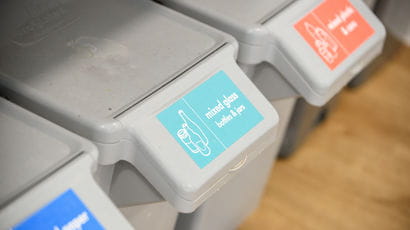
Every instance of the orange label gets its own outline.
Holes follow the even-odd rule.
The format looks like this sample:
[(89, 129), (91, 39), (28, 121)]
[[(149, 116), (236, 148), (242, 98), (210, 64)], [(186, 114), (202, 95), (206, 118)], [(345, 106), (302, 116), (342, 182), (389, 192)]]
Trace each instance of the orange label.
[(348, 0), (326, 0), (294, 25), (295, 28), (305, 40), (327, 65), (332, 70), (334, 69), (365, 41), (375, 33), (373, 29), (353, 6)]

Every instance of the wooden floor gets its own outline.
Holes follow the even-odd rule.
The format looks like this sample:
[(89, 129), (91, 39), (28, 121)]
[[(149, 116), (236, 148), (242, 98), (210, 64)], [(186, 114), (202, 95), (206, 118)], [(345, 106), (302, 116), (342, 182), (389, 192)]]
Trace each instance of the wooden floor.
[(392, 230), (397, 229), (410, 230), (410, 48), (402, 46), (365, 84), (354, 90), (345, 90), (342, 94), (337, 107), (328, 119), (311, 134), (303, 145), (291, 158), (277, 162), (271, 174), (270, 180), (259, 209), (241, 225), (240, 230), (255, 229), (315, 229), (361, 229), (384, 229)]

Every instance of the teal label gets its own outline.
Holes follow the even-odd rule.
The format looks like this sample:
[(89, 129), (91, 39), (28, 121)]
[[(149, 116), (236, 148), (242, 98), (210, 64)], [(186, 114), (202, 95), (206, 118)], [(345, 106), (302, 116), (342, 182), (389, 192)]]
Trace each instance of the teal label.
[(222, 70), (179, 100), (157, 115), (157, 117), (162, 124), (198, 166), (202, 169), (264, 119), (263, 117), (226, 74)]

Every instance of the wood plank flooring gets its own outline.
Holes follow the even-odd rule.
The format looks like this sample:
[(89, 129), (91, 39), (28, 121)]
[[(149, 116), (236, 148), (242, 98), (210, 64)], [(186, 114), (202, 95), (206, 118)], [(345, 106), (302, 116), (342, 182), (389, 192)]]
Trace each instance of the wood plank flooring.
[(305, 229), (309, 230), (332, 229), (367, 229), (410, 230), (410, 47), (401, 46), (397, 52), (363, 85), (359, 88), (342, 92), (338, 105), (329, 118), (312, 133), (303, 145), (291, 158), (278, 161), (273, 170), (259, 209), (240, 226), (239, 230), (260, 229)]

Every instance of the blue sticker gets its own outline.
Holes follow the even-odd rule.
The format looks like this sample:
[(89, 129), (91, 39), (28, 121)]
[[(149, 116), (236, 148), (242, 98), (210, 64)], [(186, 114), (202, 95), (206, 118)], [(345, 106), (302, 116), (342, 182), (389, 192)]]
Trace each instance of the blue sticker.
[(75, 230), (79, 229), (86, 230), (104, 230), (102, 226), (77, 196), (71, 188), (55, 199), (24, 221), (13, 228), (15, 230), (43, 230), (47, 229), (52, 230)]
[(263, 120), (263, 117), (226, 74), (222, 70), (163, 111), (157, 115), (157, 118), (200, 168), (202, 169), (244, 135), (250, 130)]

